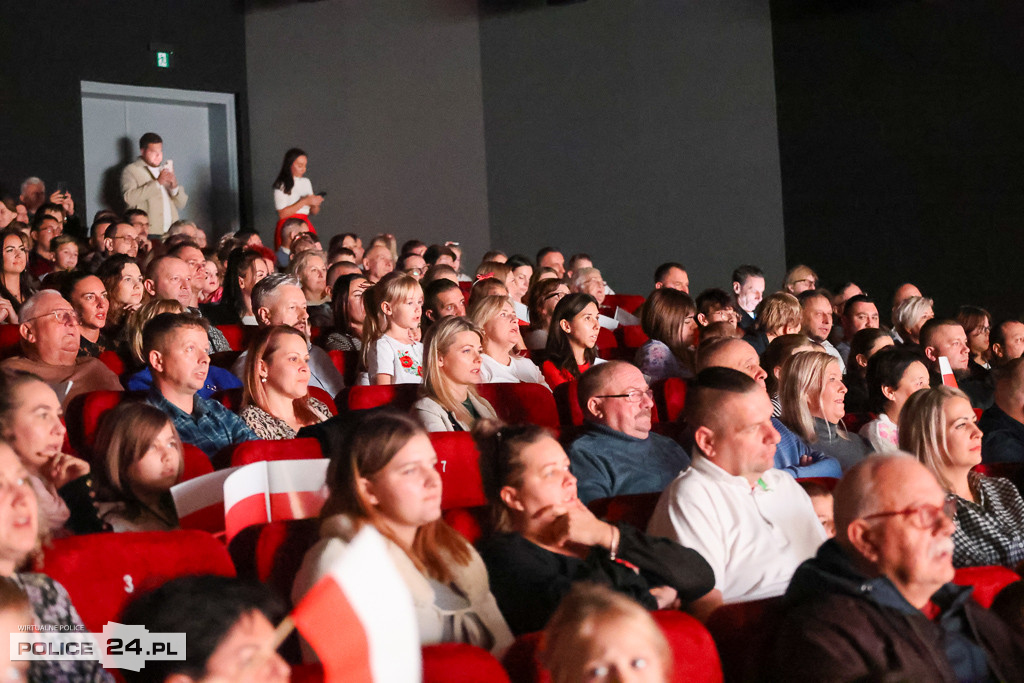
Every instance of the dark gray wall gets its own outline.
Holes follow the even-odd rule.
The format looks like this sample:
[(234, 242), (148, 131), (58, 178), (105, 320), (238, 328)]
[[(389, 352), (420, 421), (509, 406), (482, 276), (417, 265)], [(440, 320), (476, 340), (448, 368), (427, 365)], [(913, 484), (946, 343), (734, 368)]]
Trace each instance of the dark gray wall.
[(772, 284), (782, 279), (784, 247), (768, 0), (716, 0), (707, 3), (676, 0), (592, 0), (574, 6), (482, 11), (481, 50), (492, 243), (531, 254), (549, 242), (567, 252), (589, 251), (616, 291), (647, 293), (655, 266), (666, 260), (680, 260), (689, 266), (692, 290), (729, 284), (732, 269), (741, 262), (760, 264)]
[(287, 148), (297, 146), (309, 153), (309, 175), (316, 190), (329, 192), (321, 213), (314, 221), (323, 236), (354, 230), (365, 237), (381, 232), (393, 232), (400, 242), (413, 236), (428, 241), (455, 239), (465, 243), (469, 268), (486, 249), (489, 236), (477, 12), (474, 2), (419, 0), (333, 0), (251, 10), (246, 18), (246, 38), (253, 156), (254, 203), (258, 226), (265, 233), (275, 224), (271, 186)]

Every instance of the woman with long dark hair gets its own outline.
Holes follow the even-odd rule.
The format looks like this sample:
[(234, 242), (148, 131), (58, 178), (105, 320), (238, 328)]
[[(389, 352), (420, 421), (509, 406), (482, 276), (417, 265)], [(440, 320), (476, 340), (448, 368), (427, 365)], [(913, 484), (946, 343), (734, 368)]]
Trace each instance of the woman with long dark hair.
[(314, 194), (310, 180), (305, 177), (308, 161), (308, 157), (304, 151), (298, 148), (291, 148), (286, 153), (280, 170), (273, 184), (275, 209), (281, 219), (297, 214), (314, 215), (319, 213), (320, 206), (323, 201), (323, 196)]
[(546, 359), (541, 368), (545, 379), (551, 389), (567, 381), (576, 380), (593, 365), (603, 362), (598, 356), (595, 348), (600, 328), (598, 305), (594, 298), (587, 294), (575, 293), (566, 296), (559, 301), (555, 308), (550, 322), (545, 354)]

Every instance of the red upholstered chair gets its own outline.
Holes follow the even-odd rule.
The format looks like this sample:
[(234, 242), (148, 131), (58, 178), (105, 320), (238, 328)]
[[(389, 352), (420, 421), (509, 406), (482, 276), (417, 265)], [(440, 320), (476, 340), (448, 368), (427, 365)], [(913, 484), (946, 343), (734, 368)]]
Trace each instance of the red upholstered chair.
[(346, 405), (348, 410), (365, 410), (390, 405), (398, 410), (409, 412), (417, 399), (420, 385), (416, 384), (399, 384), (397, 385), (373, 385), (365, 386), (357, 385), (349, 387), (344, 393), (345, 398), (341, 401)]
[(614, 313), (615, 307), (620, 307), (628, 312), (633, 313), (645, 303), (645, 297), (639, 295), (615, 294), (606, 296), (603, 302), (603, 307), (610, 309)]
[(557, 433), (559, 426), (558, 410), (552, 392), (543, 385), (534, 383), (492, 383), (478, 385), (479, 394), (491, 403), (500, 419), (508, 424), (529, 423), (549, 428)]
[(116, 375), (120, 377), (125, 374), (126, 366), (124, 361), (114, 350), (108, 350), (100, 353), (99, 360), (102, 362)]
[(359, 362), (359, 352), (353, 351), (331, 350), (327, 352), (333, 363), (343, 378), (346, 386), (352, 386), (355, 384), (358, 372)]
[(80, 454), (87, 457), (91, 452), (100, 420), (105, 413), (125, 400), (140, 400), (145, 397), (143, 393), (102, 390), (78, 395), (69, 402), (65, 410), (66, 422), (68, 429), (68, 438), (72, 447)]
[(843, 424), (849, 432), (858, 433), (863, 426), (878, 416), (872, 413), (846, 413), (842, 419)]
[(1024, 463), (1002, 462), (995, 463), (985, 463), (977, 465), (974, 470), (986, 476), (995, 477), (999, 477), (1007, 479), (1012, 483), (1020, 490), (1024, 493)]
[(319, 442), (316, 438), (298, 438), (283, 440), (258, 440), (243, 442), (236, 445), (231, 449), (230, 463), (232, 467), (266, 461), (315, 459), (324, 457)]
[(319, 540), (319, 518), (295, 520), (282, 520), (250, 526), (240, 532), (231, 540), (228, 549), (239, 577), (267, 583), (287, 600), (291, 594), (292, 584), (307, 550)]
[(649, 338), (640, 325), (621, 325), (616, 331), (620, 339), (620, 345), (629, 349), (637, 349), (647, 342)]
[(459, 287), (468, 302), (474, 282), (470, 281), (461, 281), (457, 283)]
[(609, 522), (624, 522), (641, 530), (646, 529), (648, 522), (654, 511), (660, 496), (659, 492), (651, 493), (629, 494), (594, 500), (588, 506), (594, 515)]
[(202, 450), (191, 444), (183, 443), (183, 455), (184, 465), (182, 474), (179, 483), (214, 472), (214, 468), (210, 460)]
[(600, 358), (608, 360), (619, 358), (621, 353), (618, 347), (618, 341), (613, 331), (602, 327), (599, 331), (596, 344)]
[(465, 432), (434, 432), (429, 435), (438, 458), (437, 468), (442, 478), (442, 507), (444, 520), (473, 544), (481, 538), (487, 525), (489, 510), (483, 490), (479, 466), (479, 455), (471, 436)]
[[(424, 646), (421, 650), (423, 666), (423, 683), (507, 683), (510, 679), (499, 662), (485, 650), (469, 645), (457, 643), (446, 643), (436, 645)], [(304, 664), (292, 667), (291, 683), (322, 683), (324, 679), (321, 664)]]
[(308, 389), (311, 397), (319, 400), (327, 405), (332, 415), (337, 415), (338, 411), (334, 398), (326, 391), (319, 387), (310, 386)]
[(706, 624), (717, 646), (726, 681), (741, 681), (760, 680), (764, 674), (758, 668), (766, 659), (781, 617), (781, 597), (723, 605), (713, 612)]
[(956, 569), (953, 581), (958, 585), (975, 587), (971, 596), (985, 608), (989, 608), (998, 593), (1009, 584), (1021, 580), (1020, 576), (1010, 569), (1000, 566), (981, 566)]
[[(709, 683), (721, 683), (723, 679), (722, 663), (710, 633), (698, 620), (682, 611), (653, 611), (652, 616), (662, 631), (672, 650), (673, 660), (672, 683), (680, 683), (697, 681)], [(514, 683), (550, 683), (550, 675), (540, 664), (537, 657), (541, 644), (541, 633), (532, 633), (518, 637), (504, 657), (503, 663)]]
[(553, 390), (553, 395), (562, 427), (583, 426), (583, 413), (578, 402), (577, 381), (570, 381), (557, 386)]
[(66, 588), (87, 629), (99, 633), (108, 621), (115, 621), (123, 606), (136, 594), (156, 587), (173, 578), (193, 574), (235, 575), (235, 569), (228, 553), (221, 542), (206, 532), (190, 530), (93, 534), (55, 540), (45, 551), (43, 561), (38, 570), (52, 577)]
[(0, 359), (6, 358), (20, 354), (20, 325), (16, 324), (4, 323), (0, 325)]
[(216, 325), (218, 330), (222, 332), (230, 347), (234, 351), (241, 351), (247, 349), (248, 336), (252, 333), (246, 330), (246, 326), (239, 324)]
[(676, 422), (684, 411), (688, 386), (685, 380), (677, 377), (671, 377), (659, 382), (655, 382), (652, 386), (656, 408), (661, 420), (667, 422)]
[(324, 327), (314, 326), (316, 327), (310, 327), (309, 332), (309, 339), (311, 343), (315, 345), (319, 345), (319, 342), (324, 333)]

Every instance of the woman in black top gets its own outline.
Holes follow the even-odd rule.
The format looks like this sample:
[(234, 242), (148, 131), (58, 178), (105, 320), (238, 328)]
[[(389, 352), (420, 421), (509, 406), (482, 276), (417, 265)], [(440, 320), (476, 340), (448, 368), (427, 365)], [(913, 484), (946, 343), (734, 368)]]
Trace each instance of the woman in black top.
[(491, 420), (479, 420), (473, 431), (480, 451), (483, 485), (493, 510), (496, 533), (481, 543), (480, 551), (489, 572), (492, 591), (512, 631), (517, 634), (540, 630), (576, 581), (601, 583), (627, 595), (651, 610), (684, 606), (713, 589), (714, 577), (711, 568), (699, 554), (664, 538), (651, 537), (625, 524), (610, 524), (595, 517), (576, 497), (576, 480), (569, 470), (569, 460), (564, 450), (544, 429), (531, 425), (504, 427)]

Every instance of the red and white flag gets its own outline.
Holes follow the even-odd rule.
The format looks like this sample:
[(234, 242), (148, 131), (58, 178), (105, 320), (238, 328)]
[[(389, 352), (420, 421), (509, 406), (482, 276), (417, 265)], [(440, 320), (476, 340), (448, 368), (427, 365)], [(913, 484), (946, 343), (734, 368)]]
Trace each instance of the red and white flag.
[(248, 526), (277, 520), (302, 519), (317, 516), (327, 497), (326, 472), (330, 461), (324, 458), (312, 460), (262, 461), (241, 467), (223, 481), (224, 527), (228, 542), (240, 531)]
[(173, 486), (170, 490), (178, 516), (180, 527), (184, 529), (199, 529), (215, 534), (223, 532), (225, 528), (224, 499), (224, 481), (239, 468), (227, 468), (192, 479)]
[(944, 385), (953, 388), (958, 388), (958, 384), (956, 380), (948, 358), (944, 356), (940, 356), (938, 359), (940, 374)]
[(362, 683), (366, 682), (411, 683), (421, 681), (421, 652), (412, 598), (404, 582), (391, 561), (383, 537), (370, 525), (365, 525), (348, 546), (343, 555), (297, 604), (290, 616), (296, 628), (316, 653), (324, 669), (324, 680), (328, 682)]

